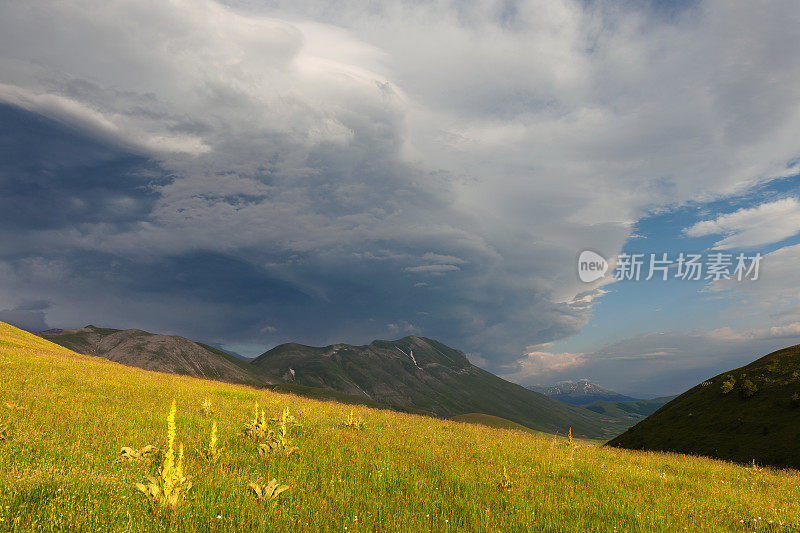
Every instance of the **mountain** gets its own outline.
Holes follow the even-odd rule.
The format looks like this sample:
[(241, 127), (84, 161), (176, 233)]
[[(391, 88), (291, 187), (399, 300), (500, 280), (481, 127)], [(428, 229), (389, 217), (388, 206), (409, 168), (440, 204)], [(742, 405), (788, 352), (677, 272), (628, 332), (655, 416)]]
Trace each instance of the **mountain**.
[(471, 364), (463, 353), (430, 339), (408, 337), (395, 341), (375, 341), (367, 346), (334, 345), (321, 348), (292, 344), (281, 345), (250, 361), (242, 360), (215, 347), (181, 337), (156, 334), (136, 329), (123, 330), (91, 326), (70, 330), (56, 329), (40, 332), (40, 336), (74, 351), (145, 369), (274, 389), (308, 397), (444, 417), (469, 414), (499, 417), (538, 431), (565, 434), (571, 429), (576, 436), (607, 439), (629, 427), (630, 423), (621, 423), (614, 417), (563, 404), (504, 380)]
[[(115, 362), (148, 370), (184, 375), (260, 387), (268, 387), (273, 390), (287, 392), (314, 399), (385, 409), (397, 409), (391, 406), (372, 401), (360, 395), (356, 396), (321, 388), (288, 383), (251, 364), (250, 360), (238, 354), (232, 354), (213, 346), (181, 337), (149, 333), (138, 329), (123, 330), (90, 326), (72, 330), (54, 329), (38, 332), (39, 336), (81, 354), (101, 357)], [(411, 412), (420, 412), (413, 409), (405, 409)]]
[(563, 402), (575, 405), (587, 405), (599, 401), (635, 401), (636, 399), (615, 392), (601, 387), (585, 379), (570, 381), (563, 381), (549, 387), (531, 386), (530, 389)]
[(800, 344), (774, 352), (743, 367), (720, 374), (694, 387), (668, 403), (658, 411), (608, 443), (611, 446), (634, 449), (668, 451), (709, 456), (738, 462), (800, 468)]
[(277, 384), (280, 380), (255, 367), (223, 351), (208, 345), (177, 336), (155, 334), (136, 329), (123, 330), (90, 326), (72, 330), (55, 329), (39, 332), (39, 336), (81, 354), (103, 357), (114, 362), (145, 369), (255, 386), (263, 386)]
[(576, 435), (598, 438), (617, 434), (610, 426), (607, 417), (578, 407), (567, 405), (502, 379), (471, 364), (462, 352), (428, 338), (410, 336), (394, 341), (377, 340), (366, 346), (338, 344), (321, 347), (314, 347), (291, 343), (277, 346), (253, 360), (252, 364), (291, 383), (324, 388), (364, 397), (374, 401), (405, 409), (413, 409), (437, 416), (444, 417), (475, 413), (497, 416), (539, 431), (564, 434), (571, 428)]
[(659, 409), (665, 404), (675, 398), (674, 396), (656, 398), (648, 400), (614, 401), (597, 401), (582, 407), (616, 420), (619, 422), (620, 433), (621, 432), (636, 424)]

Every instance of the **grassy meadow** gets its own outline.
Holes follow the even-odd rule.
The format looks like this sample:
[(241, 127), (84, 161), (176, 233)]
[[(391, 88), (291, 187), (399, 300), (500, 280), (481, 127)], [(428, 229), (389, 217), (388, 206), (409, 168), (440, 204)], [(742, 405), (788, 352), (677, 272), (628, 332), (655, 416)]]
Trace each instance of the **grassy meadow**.
[[(0, 530), (211, 531), (315, 530), (319, 531), (797, 531), (800, 526), (800, 474), (670, 454), (633, 452), (525, 432), (308, 399), (293, 395), (145, 371), (77, 354), (0, 322)], [(174, 398), (176, 405), (174, 454), (183, 443), (182, 474), (192, 485), (174, 509), (147, 498), (135, 485), (158, 477), (168, 448), (167, 416)], [(274, 436), (298, 450), (286, 455), (288, 448), (258, 449), (270, 436), (242, 436), (245, 425), (252, 421), (256, 401), (270, 419), (288, 409), (301, 425), (287, 424), (283, 435), (278, 422), (266, 421)], [(162, 455), (117, 461), (122, 446), (140, 450), (148, 444), (160, 448)], [(248, 484), (266, 485), (273, 479), (289, 487), (276, 498), (259, 498)], [(217, 458), (207, 458), (212, 423), (218, 424)], [(351, 413), (365, 424), (344, 425)]]

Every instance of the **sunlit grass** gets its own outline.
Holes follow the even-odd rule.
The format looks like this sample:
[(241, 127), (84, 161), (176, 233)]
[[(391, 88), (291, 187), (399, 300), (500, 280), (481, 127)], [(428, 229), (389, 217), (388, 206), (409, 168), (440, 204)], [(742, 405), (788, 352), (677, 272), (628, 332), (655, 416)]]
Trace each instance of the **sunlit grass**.
[[(744, 467), (703, 458), (608, 449), (576, 438), (570, 447), (566, 441), (527, 433), (326, 402), (244, 387), (144, 371), (73, 353), (0, 322), (0, 428), (8, 424), (10, 435), (0, 441), (0, 530), (166, 530), (248, 531), (268, 529), (358, 531), (472, 530), (477, 531), (643, 531), (796, 530), (800, 513), (800, 477), (797, 472)], [(134, 486), (150, 476), (156, 477), (163, 463), (154, 460), (116, 461), (123, 446), (137, 451), (148, 445), (168, 450), (167, 417), (173, 397), (177, 402), (174, 442), (184, 444), (184, 472), (193, 485), (175, 510), (152, 505)], [(257, 453), (262, 439), (242, 436), (242, 428), (252, 420), (255, 401), (274, 420), (265, 422), (279, 436), (290, 411), (300, 423), (286, 430), (296, 453)], [(266, 494), (271, 480), (285, 487), (279, 498), (258, 498), (251, 482)], [(213, 422), (217, 423), (214, 461), (207, 460)], [(357, 417), (367, 424), (356, 432), (342, 422)]]

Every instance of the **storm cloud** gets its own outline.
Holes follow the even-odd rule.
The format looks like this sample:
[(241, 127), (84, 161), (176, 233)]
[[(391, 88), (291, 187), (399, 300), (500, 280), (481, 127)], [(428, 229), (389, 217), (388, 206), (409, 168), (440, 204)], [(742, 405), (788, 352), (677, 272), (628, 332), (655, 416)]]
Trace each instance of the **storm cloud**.
[(141, 328), (234, 345), (266, 346), (288, 340), (307, 343), (358, 342), (409, 332), (430, 336), (474, 354), (489, 369), (511, 373), (524, 368), (526, 347), (569, 337), (586, 325), (601, 287), (578, 282), (573, 262), (583, 248), (615, 255), (629, 236), (634, 223), (647, 213), (697, 199), (725, 196), (790, 173), (790, 162), (798, 156), (800, 58), (793, 48), (800, 31), (796, 6), (788, 1), (759, 6), (715, 1), (632, 7), (626, 2), (361, 2), (272, 2), (37, 0), (0, 5), (0, 185), (3, 191), (0, 236), (0, 307), (14, 310), (26, 300), (49, 300), (42, 319), (54, 326), (100, 325)]

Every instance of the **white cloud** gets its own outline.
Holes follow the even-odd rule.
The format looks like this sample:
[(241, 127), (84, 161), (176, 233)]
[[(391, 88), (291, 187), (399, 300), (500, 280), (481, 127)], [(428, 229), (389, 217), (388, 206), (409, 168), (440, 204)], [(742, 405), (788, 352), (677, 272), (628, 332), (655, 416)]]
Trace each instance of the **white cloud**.
[(405, 267), (404, 270), (409, 272), (422, 273), (432, 273), (436, 274), (441, 273), (456, 271), (460, 270), (458, 266), (454, 265), (444, 264), (433, 264), (431, 265), (424, 265), (412, 267)]
[(698, 237), (721, 234), (727, 236), (714, 244), (715, 249), (722, 249), (755, 247), (780, 241), (797, 234), (800, 230), (800, 202), (795, 198), (787, 198), (749, 208), (744, 208), (732, 213), (721, 215), (715, 219), (698, 222), (692, 226), (684, 230), (685, 234), (691, 237)]
[(409, 323), (405, 321), (401, 321), (400, 323), (391, 323), (387, 324), (387, 330), (393, 335), (413, 335), (421, 333), (420, 329), (413, 324)]
[(777, 313), (788, 306), (797, 305), (800, 301), (800, 245), (793, 245), (784, 247), (764, 255), (760, 261), (758, 278), (756, 281), (748, 280), (739, 281), (735, 279), (717, 281), (710, 285), (710, 292), (727, 295), (734, 299), (740, 299), (743, 306), (763, 316), (766, 309), (772, 313)]
[(800, 321), (787, 324), (760, 328), (736, 328), (726, 327), (714, 329), (705, 333), (708, 338), (731, 341), (739, 341), (757, 339), (769, 339), (800, 338)]
[(512, 375), (504, 376), (520, 383), (550, 383), (549, 376), (558, 375), (573, 368), (584, 366), (587, 362), (587, 354), (583, 353), (554, 353), (538, 351), (534, 351), (527, 354), (519, 363), (519, 370)]
[(724, 327), (706, 331), (677, 331), (655, 332), (634, 336), (601, 346), (588, 353), (561, 353), (533, 352), (521, 360), (515, 371), (502, 376), (507, 379), (524, 384), (552, 384), (563, 380), (587, 377), (591, 381), (602, 383), (611, 389), (638, 397), (647, 397), (680, 393), (714, 375), (742, 366), (776, 350), (800, 343), (800, 321), (771, 327), (752, 328)]
[(459, 264), (463, 264), (469, 262), (460, 258), (452, 256), (444, 255), (429, 252), (422, 255), (421, 259), (432, 262), (437, 263)]

